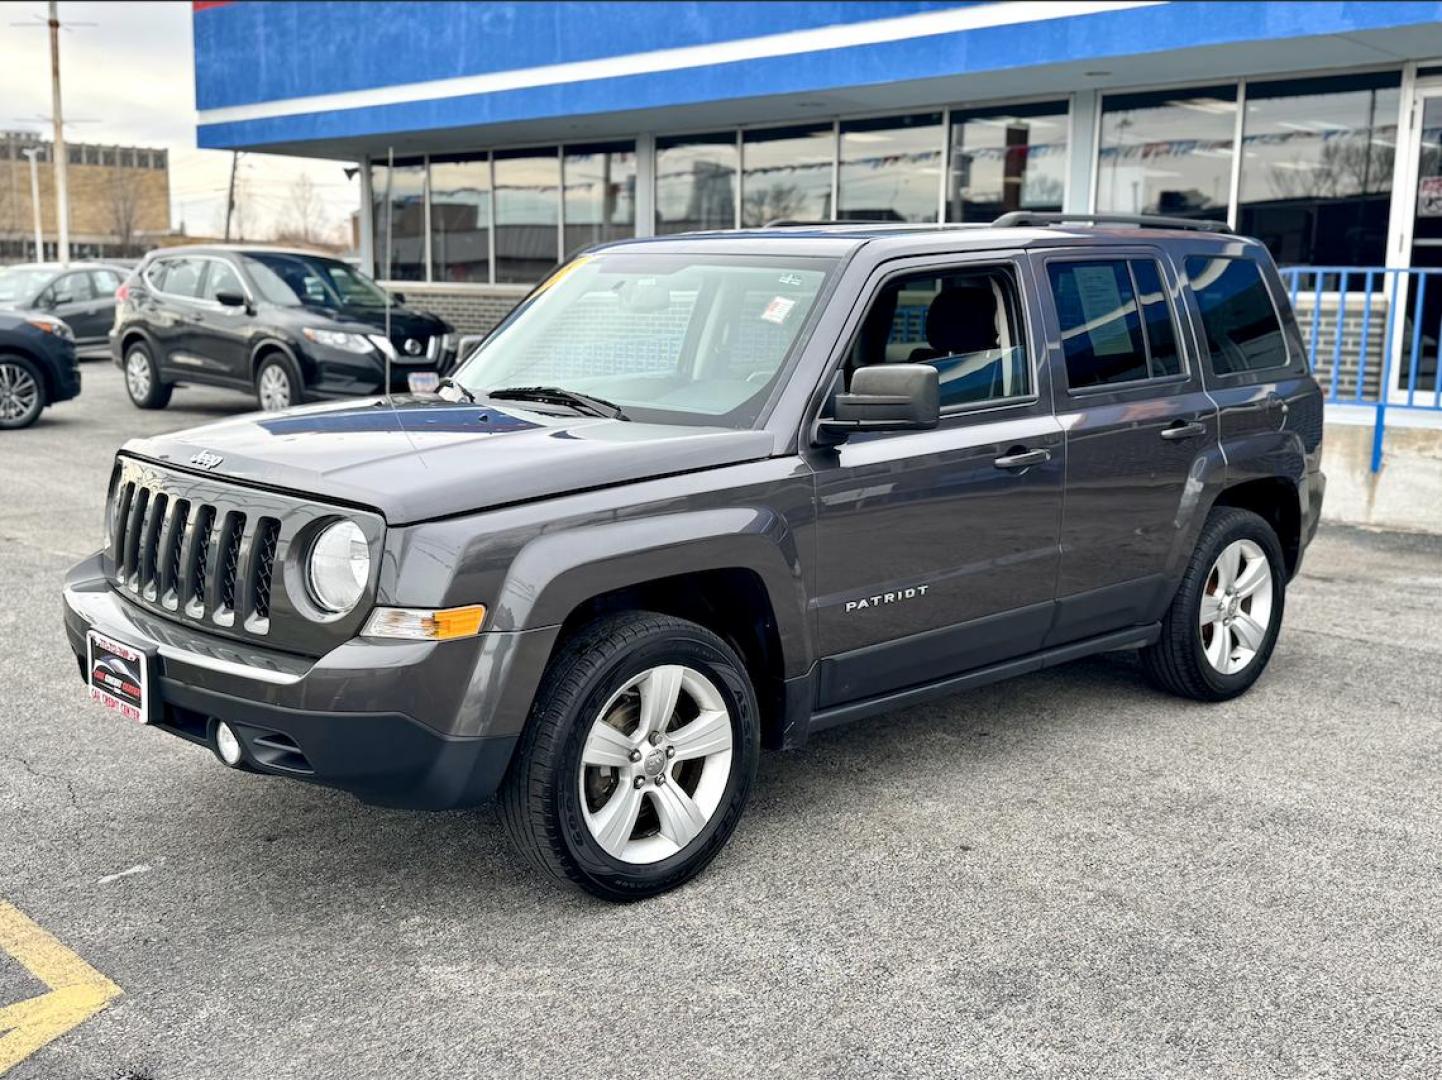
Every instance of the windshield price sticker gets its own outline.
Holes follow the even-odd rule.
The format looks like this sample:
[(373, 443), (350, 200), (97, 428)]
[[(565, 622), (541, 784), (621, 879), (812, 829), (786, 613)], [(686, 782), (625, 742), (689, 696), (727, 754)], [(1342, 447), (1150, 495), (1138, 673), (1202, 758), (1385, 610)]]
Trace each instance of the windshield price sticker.
[(762, 319), (777, 325), (783, 324), (796, 304), (795, 300), (783, 297), (777, 296), (768, 303), (761, 315)]

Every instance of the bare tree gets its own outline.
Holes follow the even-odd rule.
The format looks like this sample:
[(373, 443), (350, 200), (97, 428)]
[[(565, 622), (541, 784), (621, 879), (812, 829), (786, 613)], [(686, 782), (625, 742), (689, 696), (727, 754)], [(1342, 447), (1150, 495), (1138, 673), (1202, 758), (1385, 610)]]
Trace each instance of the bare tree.
[(772, 183), (769, 187), (750, 190), (744, 194), (743, 223), (764, 224), (773, 220), (796, 218), (804, 208), (807, 195), (795, 184)]
[(139, 185), (135, 170), (116, 168), (112, 169), (107, 188), (112, 233), (116, 238), (122, 254), (127, 256), (131, 254), (137, 226), (139, 195)]
[(323, 239), (329, 231), (323, 201), (310, 177), (302, 172), (294, 181), (289, 188), (287, 222), (285, 232), (291, 237), (305, 243), (314, 243)]

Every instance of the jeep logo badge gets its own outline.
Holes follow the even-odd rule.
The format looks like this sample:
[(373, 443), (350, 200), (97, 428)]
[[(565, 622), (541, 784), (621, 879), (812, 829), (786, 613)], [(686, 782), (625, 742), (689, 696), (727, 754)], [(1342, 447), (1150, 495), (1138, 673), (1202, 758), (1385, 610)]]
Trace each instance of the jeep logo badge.
[(222, 456), (208, 451), (200, 451), (189, 459), (189, 464), (205, 470), (211, 470), (220, 465), (224, 460)]

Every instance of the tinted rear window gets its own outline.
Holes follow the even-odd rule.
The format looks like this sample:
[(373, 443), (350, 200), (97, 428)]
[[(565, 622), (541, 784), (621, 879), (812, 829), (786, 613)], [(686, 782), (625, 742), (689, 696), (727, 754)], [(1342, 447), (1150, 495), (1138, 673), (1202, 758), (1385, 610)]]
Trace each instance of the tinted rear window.
[(1281, 325), (1257, 264), (1250, 259), (1202, 256), (1193, 256), (1186, 259), (1187, 275), (1199, 307), (1214, 371), (1218, 374), (1230, 374), (1287, 366), (1289, 357)]

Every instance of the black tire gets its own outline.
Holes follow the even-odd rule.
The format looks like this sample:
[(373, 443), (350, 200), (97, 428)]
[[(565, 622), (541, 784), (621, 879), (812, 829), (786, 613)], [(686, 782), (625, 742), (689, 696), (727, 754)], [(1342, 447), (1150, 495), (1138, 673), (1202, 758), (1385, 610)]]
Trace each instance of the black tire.
[[(1285, 610), (1286, 568), (1279, 541), (1269, 522), (1251, 511), (1225, 507), (1212, 510), (1202, 529), (1176, 595), (1162, 621), (1161, 635), (1157, 642), (1141, 651), (1142, 668), (1154, 685), (1172, 694), (1213, 703), (1236, 697), (1251, 687), (1265, 670), (1276, 643)], [(1239, 540), (1250, 540), (1263, 550), (1271, 573), (1271, 611), (1263, 640), (1248, 664), (1232, 675), (1221, 672), (1206, 659), (1200, 616), (1202, 603), (1215, 563), (1225, 548)]]
[(40, 416), (48, 401), (45, 379), (38, 366), (26, 357), (11, 353), (0, 353), (0, 430), (17, 430), (31, 426)]
[[(122, 370), (128, 395), (134, 405), (141, 409), (156, 410), (165, 408), (171, 400), (173, 386), (162, 381), (159, 370), (150, 347), (144, 341), (135, 341), (125, 348)], [(142, 362), (149, 374), (141, 386), (131, 375), (132, 366)]]
[[(515, 846), (529, 862), (549, 876), (611, 901), (639, 900), (675, 888), (700, 872), (722, 848), (739, 821), (754, 779), (759, 753), (759, 716), (755, 693), (743, 662), (729, 645), (706, 628), (678, 618), (647, 612), (633, 612), (604, 617), (584, 628), (564, 644), (546, 671), (499, 799), (501, 817)], [(683, 664), (702, 674), (718, 690), (730, 714), (732, 741), (730, 772), (721, 798), (707, 823), (684, 848), (652, 864), (623, 862), (601, 848), (582, 816), (581, 753), (594, 718), (618, 690), (637, 675), (661, 664)]]
[[(280, 407), (289, 407), (301, 404), (305, 402), (304, 383), (295, 365), (288, 356), (280, 352), (272, 352), (264, 357), (256, 369), (254, 385), (258, 405), (264, 411), (272, 411)], [(287, 402), (286, 406), (267, 406), (267, 399), (264, 389), (267, 379), (279, 377), (283, 376), (286, 386)], [(273, 370), (279, 374), (270, 375)]]

